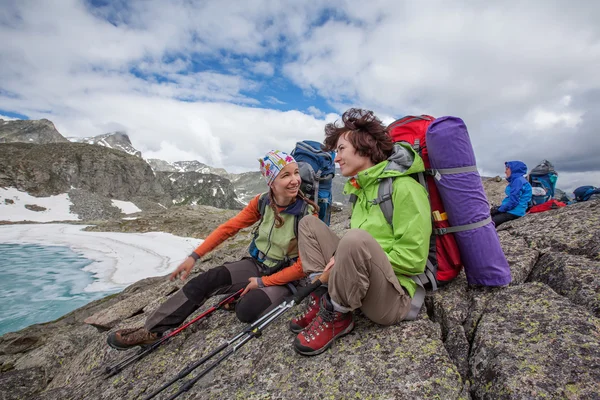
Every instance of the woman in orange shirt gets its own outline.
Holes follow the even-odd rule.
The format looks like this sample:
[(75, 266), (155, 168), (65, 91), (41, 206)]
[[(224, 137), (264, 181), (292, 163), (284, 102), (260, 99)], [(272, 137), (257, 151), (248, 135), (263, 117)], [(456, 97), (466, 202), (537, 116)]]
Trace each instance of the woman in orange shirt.
[[(108, 335), (107, 342), (112, 347), (124, 351), (134, 346), (151, 344), (159, 339), (165, 331), (176, 327), (201, 306), (209, 296), (234, 293), (246, 287), (235, 308), (237, 317), (243, 322), (251, 322), (291, 294), (289, 284), (317, 271), (304, 271), (298, 255), (297, 226), (298, 220), (308, 213), (318, 217), (318, 206), (299, 191), (301, 181), (298, 165), (293, 157), (281, 151), (274, 150), (259, 160), (261, 172), (269, 188), (268, 192), (257, 196), (237, 215), (220, 226), (208, 236), (200, 246), (186, 258), (170, 276), (171, 281), (179, 276), (183, 281), (187, 278), (198, 259), (241, 230), (260, 221), (251, 248), (251, 256), (236, 262), (227, 263), (202, 273), (192, 279), (147, 318), (144, 327), (119, 330)], [(260, 208), (261, 202), (266, 202), (262, 216)]]

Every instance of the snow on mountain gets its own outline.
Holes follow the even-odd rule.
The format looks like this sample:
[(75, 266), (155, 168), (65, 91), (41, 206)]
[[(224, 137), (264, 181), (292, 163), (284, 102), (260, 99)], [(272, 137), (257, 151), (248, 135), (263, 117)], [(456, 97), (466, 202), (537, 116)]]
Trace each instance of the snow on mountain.
[(117, 131), (117, 132), (108, 133), (92, 137), (82, 138), (69, 138), (70, 141), (75, 142), (91, 144), (94, 144), (109, 148), (123, 151), (131, 155), (142, 158), (142, 153), (138, 150), (134, 148), (127, 134), (124, 132)]

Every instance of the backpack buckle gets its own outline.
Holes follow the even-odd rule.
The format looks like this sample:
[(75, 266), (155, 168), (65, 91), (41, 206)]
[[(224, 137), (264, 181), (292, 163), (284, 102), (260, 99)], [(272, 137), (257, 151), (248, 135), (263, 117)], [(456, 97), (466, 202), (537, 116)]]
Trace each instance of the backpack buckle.
[(445, 235), (447, 232), (447, 228), (435, 228), (434, 231), (435, 234), (438, 235)]

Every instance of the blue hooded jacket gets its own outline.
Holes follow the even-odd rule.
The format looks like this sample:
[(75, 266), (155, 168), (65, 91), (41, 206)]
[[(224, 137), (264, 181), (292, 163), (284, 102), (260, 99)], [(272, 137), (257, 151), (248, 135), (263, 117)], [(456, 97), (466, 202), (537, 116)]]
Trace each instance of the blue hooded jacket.
[(526, 164), (520, 161), (509, 161), (504, 164), (511, 169), (511, 174), (507, 179), (509, 183), (505, 189), (505, 193), (507, 197), (503, 200), (501, 205), (498, 209), (499, 212), (505, 212), (519, 216), (524, 216), (526, 212), (529, 203), (532, 197), (532, 188), (530, 184), (524, 176), (527, 172), (527, 168)]

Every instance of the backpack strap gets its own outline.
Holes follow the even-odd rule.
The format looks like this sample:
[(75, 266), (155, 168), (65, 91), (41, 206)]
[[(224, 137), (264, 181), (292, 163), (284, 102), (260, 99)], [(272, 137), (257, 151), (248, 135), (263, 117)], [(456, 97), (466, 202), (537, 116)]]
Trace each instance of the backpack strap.
[[(263, 219), (266, 209), (268, 198), (268, 193), (263, 193), (259, 199), (258, 208), (261, 216), (259, 221), (253, 232), (253, 238), (250, 247), (255, 246), (254, 242), (258, 236), (258, 231)], [(275, 266), (268, 269), (268, 274), (270, 275), (281, 270), (282, 269), (293, 264), (298, 258), (291, 258), (286, 255), (283, 260), (274, 260), (279, 262)], [(300, 220), (306, 215), (307, 215), (309, 210), (308, 203), (303, 200), (303, 205), (300, 214), (295, 216), (294, 221), (294, 234), (297, 239), (298, 236), (298, 229)], [(257, 249), (256, 248), (256, 256), (263, 260), (270, 258)]]
[(296, 238), (298, 238), (298, 230), (299, 224), (301, 219), (308, 214), (309, 209), (308, 204), (306, 201), (302, 200), (303, 201), (303, 205), (302, 210), (300, 214), (295, 216), (294, 229), (294, 233)]
[[(426, 265), (423, 273), (410, 277), (417, 285), (415, 293), (411, 300), (411, 307), (409, 312), (405, 318), (407, 320), (415, 320), (424, 302), (426, 290), (425, 285), (430, 284), (433, 291), (436, 291), (438, 288), (436, 276), (437, 272), (436, 266), (431, 261), (429, 256), (426, 261)], [(393, 213), (394, 205), (392, 200), (393, 184), (393, 178), (389, 177), (381, 180), (378, 189), (378, 197), (372, 201), (372, 204), (378, 204), (387, 222), (393, 227)], [(424, 173), (418, 173), (417, 177), (420, 183), (427, 189)], [(436, 252), (435, 245), (430, 251)]]
[[(441, 235), (471, 230), (482, 227), (492, 222), (492, 218), (489, 217), (481, 221), (469, 224), (444, 228), (434, 228), (433, 231), (435, 235)], [(445, 169), (433, 169), (431, 172), (436, 180), (440, 180), (442, 175), (447, 175), (463, 173), (470, 172), (478, 172), (476, 164), (470, 166), (453, 168)]]
[(389, 177), (381, 180), (378, 189), (378, 197), (370, 202), (374, 205), (379, 205), (380, 208), (387, 222), (393, 227), (393, 212), (394, 206), (392, 200), (392, 192), (393, 178)]
[(477, 167), (476, 165), (470, 165), (472, 166), (460, 167), (445, 169), (433, 169), (434, 173), (437, 172), (441, 175), (445, 175), (462, 173), (471, 172), (478, 172)]
[(268, 192), (264, 192), (266, 193), (261, 194), (259, 198), (258, 204), (258, 208), (260, 216), (260, 218), (256, 227), (254, 230), (254, 237), (255, 239), (258, 233), (258, 228), (261, 224), (263, 220), (267, 204), (268, 198)]
[(444, 234), (460, 232), (464, 231), (471, 230), (482, 227), (492, 222), (492, 217), (487, 217), (487, 218), (478, 222), (473, 223), (464, 225), (455, 226), (444, 228), (437, 228), (433, 230), (436, 235), (444, 235)]

